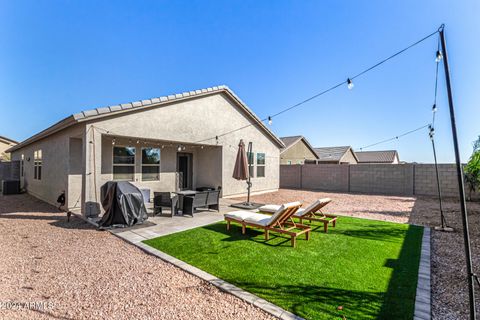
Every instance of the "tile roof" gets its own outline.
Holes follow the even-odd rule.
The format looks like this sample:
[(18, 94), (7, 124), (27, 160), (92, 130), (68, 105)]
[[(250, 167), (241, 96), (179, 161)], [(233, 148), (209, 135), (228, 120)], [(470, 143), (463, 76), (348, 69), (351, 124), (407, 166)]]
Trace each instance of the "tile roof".
[(345, 154), (352, 147), (348, 146), (340, 146), (336, 147), (328, 147), (314, 148), (314, 149), (318, 156), (320, 162), (323, 161), (340, 161), (341, 159)]
[(392, 163), (394, 160), (396, 155), (398, 159), (398, 152), (395, 150), (385, 150), (383, 151), (367, 151), (355, 152), (357, 156), (359, 164), (360, 163)]
[(12, 144), (18, 144), (18, 142), (12, 139), (8, 138), (4, 136), (0, 136), (0, 140), (2, 140)]
[(291, 136), (289, 137), (280, 137), (280, 139), (285, 145), (285, 149), (289, 148), (291, 146), (303, 138), (303, 136)]
[(221, 85), (202, 89), (169, 95), (143, 100), (109, 106), (100, 107), (93, 109), (83, 111), (72, 115), (60, 121), (48, 128), (23, 141), (17, 145), (9, 149), (9, 152), (16, 150), (37, 140), (64, 129), (76, 123), (95, 119), (111, 115), (117, 113), (132, 111), (138, 109), (142, 109), (155, 106), (160, 104), (173, 102), (220, 92), (226, 92), (234, 100), (258, 123), (259, 127), (265, 131), (280, 147), (284, 147), (283, 143), (255, 114), (230, 88), (225, 85)]

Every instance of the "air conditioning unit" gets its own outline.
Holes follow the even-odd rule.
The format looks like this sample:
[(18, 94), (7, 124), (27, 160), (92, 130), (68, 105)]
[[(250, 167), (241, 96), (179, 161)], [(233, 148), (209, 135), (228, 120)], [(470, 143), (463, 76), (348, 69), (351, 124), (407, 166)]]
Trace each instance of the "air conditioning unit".
[(18, 180), (3, 180), (2, 183), (2, 193), (3, 195), (18, 194), (20, 193), (20, 181)]

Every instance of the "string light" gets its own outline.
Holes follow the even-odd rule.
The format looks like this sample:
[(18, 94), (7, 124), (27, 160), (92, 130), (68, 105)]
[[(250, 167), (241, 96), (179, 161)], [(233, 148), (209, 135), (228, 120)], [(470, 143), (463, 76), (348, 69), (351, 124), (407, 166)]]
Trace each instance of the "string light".
[[(420, 39), (386, 58), (367, 68), (351, 77), (347, 79), (347, 86), (351, 83), (352, 86), (349, 87), (353, 88), (353, 80), (378, 67), (408, 50), (430, 38), (435, 35), (438, 34), (440, 29), (438, 29), (433, 32)], [(288, 107), (270, 116), (273, 120), (273, 118), (291, 110), (299, 107), (303, 105), (308, 102), (313, 100), (340, 87), (345, 85), (345, 81), (342, 81), (318, 93)], [(251, 126), (257, 126), (257, 123), (252, 123), (247, 125), (228, 131), (216, 136), (217, 143), (218, 145), (218, 137), (223, 136), (242, 130)], [(212, 140), (214, 137), (209, 137), (201, 140), (195, 141), (195, 143), (200, 143), (206, 141)], [(261, 120), (262, 122), (268, 120), (268, 117)]]
[(433, 126), (431, 125), (429, 125), (429, 136), (431, 140), (433, 140), (435, 131)]
[(397, 140), (400, 138), (418, 131), (427, 127), (428, 127), (432, 126), (430, 124), (426, 124), (426, 125), (420, 127), (406, 132), (402, 134), (395, 136), (391, 138), (380, 141), (360, 148), (359, 148), (361, 152), (364, 149), (384, 143), (395, 140)]
[(350, 91), (351, 90), (354, 88), (354, 84), (352, 80), (349, 78), (347, 80), (347, 87)]
[(115, 145), (116, 141), (114, 137), (112, 140), (112, 145)]
[(437, 112), (437, 108), (436, 104), (433, 104), (432, 109), (432, 111), (433, 113)]
[(443, 59), (443, 55), (440, 50), (437, 50), (436, 55), (435, 61), (438, 63)]
[(272, 120), (271, 116), (268, 116), (268, 124), (271, 125), (272, 125)]
[(182, 148), (180, 144), (177, 148), (177, 151), (180, 151), (178, 152), (182, 151)]

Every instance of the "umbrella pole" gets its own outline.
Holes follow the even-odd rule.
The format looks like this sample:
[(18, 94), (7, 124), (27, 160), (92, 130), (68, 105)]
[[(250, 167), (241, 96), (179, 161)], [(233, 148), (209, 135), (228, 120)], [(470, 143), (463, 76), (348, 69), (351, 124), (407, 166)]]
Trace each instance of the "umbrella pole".
[[(252, 142), (249, 142), (248, 149), (248, 158), (247, 156), (248, 162), (248, 167), (249, 171), (248, 172), (247, 189), (247, 204), (250, 204), (250, 200), (251, 182), (250, 169), (252, 164), (251, 165), (250, 156), (252, 153)], [(253, 156), (252, 158), (252, 162), (253, 162)]]

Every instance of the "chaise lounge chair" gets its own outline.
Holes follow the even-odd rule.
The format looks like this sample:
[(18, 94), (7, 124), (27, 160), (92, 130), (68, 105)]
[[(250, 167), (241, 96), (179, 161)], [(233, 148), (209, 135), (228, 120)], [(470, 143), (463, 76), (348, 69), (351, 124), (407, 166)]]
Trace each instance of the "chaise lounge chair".
[[(301, 208), (293, 215), (293, 217), (299, 219), (299, 223), (303, 223), (303, 220), (307, 220), (311, 222), (318, 222), (323, 223), (324, 227), (324, 232), (327, 233), (329, 224), (332, 224), (332, 228), (336, 226), (337, 216), (323, 213), (321, 210), (326, 205), (331, 202), (331, 198), (324, 198), (322, 199), (318, 199), (305, 209)], [(260, 212), (273, 213), (280, 208), (280, 205), (265, 205), (258, 209)]]
[(227, 230), (230, 230), (231, 221), (242, 225), (242, 234), (245, 234), (246, 225), (247, 226), (264, 230), (265, 240), (269, 240), (269, 232), (271, 231), (290, 236), (292, 248), (296, 246), (296, 238), (302, 234), (306, 234), (306, 239), (309, 240), (309, 234), (311, 230), (309, 226), (299, 223), (295, 223), (292, 217), (298, 210), (301, 206), (301, 202), (295, 202), (291, 203), (288, 203), (281, 206), (272, 215), (268, 215), (247, 211), (236, 211), (225, 214), (224, 217), (227, 222)]

